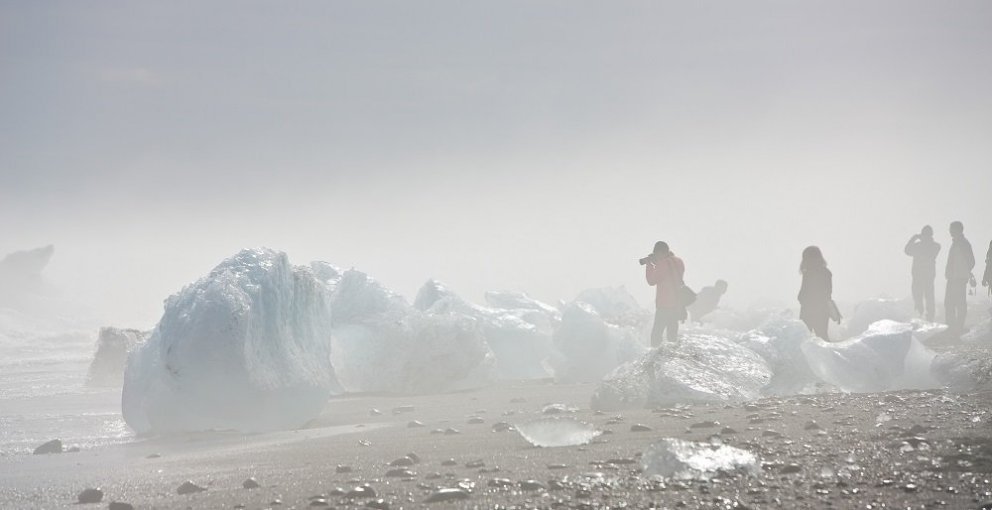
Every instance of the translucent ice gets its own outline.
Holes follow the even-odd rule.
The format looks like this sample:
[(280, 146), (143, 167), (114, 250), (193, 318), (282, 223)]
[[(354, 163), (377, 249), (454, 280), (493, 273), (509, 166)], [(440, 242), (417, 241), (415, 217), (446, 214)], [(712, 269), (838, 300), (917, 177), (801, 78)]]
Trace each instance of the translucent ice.
[(811, 369), (820, 379), (845, 391), (858, 392), (874, 392), (901, 389), (922, 389), (935, 387), (936, 381), (930, 376), (930, 366), (934, 355), (914, 338), (912, 324), (884, 320), (872, 324), (862, 335), (842, 342), (830, 343), (817, 339), (810, 340), (801, 346)]
[(122, 403), (123, 419), (138, 433), (231, 429), (251, 431), (298, 427), (321, 412), (330, 394), (338, 388), (330, 360), (331, 320), (330, 303), (326, 288), (307, 267), (291, 266), (286, 254), (264, 249), (244, 250), (219, 264), (208, 275), (166, 300), (164, 314), (148, 341), (129, 356), (125, 375)]
[(632, 326), (623, 326), (609, 323), (598, 314), (593, 307), (583, 302), (577, 301), (567, 306), (563, 312), (561, 325), (553, 336), (556, 352), (551, 362), (556, 380), (562, 382), (586, 382), (597, 381), (620, 365), (633, 360), (646, 351), (646, 347), (639, 341), (639, 329)]
[(676, 344), (665, 344), (660, 348), (649, 351), (633, 362), (621, 366), (601, 380), (592, 397), (592, 407), (596, 409), (621, 409), (695, 401), (714, 402), (749, 400), (758, 398), (772, 376), (766, 362), (754, 352), (725, 337), (714, 334), (691, 333), (683, 335)]
[(755, 455), (745, 450), (724, 445), (716, 445), (666, 438), (650, 446), (642, 456), (643, 473), (647, 476), (658, 476), (666, 478), (689, 479), (706, 479), (720, 471), (744, 470), (756, 474), (759, 470), (759, 462)]
[(551, 418), (545, 418), (525, 423), (515, 425), (516, 429), (522, 437), (534, 446), (543, 447), (552, 447), (571, 446), (587, 444), (602, 433), (590, 425), (571, 418), (555, 417)]
[(120, 386), (123, 382), (123, 374), (128, 355), (144, 341), (147, 334), (141, 331), (132, 329), (121, 329), (110, 327), (105, 327), (100, 329), (97, 341), (97, 349), (88, 371), (87, 384), (91, 386)]

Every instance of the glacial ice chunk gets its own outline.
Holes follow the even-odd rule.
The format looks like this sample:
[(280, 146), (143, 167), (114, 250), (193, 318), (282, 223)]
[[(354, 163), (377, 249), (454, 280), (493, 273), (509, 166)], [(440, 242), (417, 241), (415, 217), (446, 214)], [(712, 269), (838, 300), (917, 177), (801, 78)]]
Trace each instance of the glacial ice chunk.
[(743, 470), (752, 474), (758, 473), (760, 468), (758, 458), (749, 451), (725, 445), (717, 445), (687, 441), (678, 439), (667, 438), (651, 445), (642, 455), (643, 475), (648, 476), (659, 476), (665, 478), (688, 479), (707, 479), (721, 471)]
[(801, 346), (811, 369), (820, 379), (845, 391), (854, 392), (876, 392), (903, 389), (924, 389), (936, 387), (937, 383), (930, 374), (930, 365), (935, 355), (914, 338), (913, 324), (882, 320), (873, 324), (860, 336), (842, 342), (830, 343), (814, 338)]
[(602, 433), (591, 425), (571, 418), (563, 417), (553, 417), (540, 419), (515, 425), (516, 430), (526, 440), (534, 446), (543, 447), (557, 447), (582, 445), (587, 444)]
[(639, 340), (638, 328), (630, 326), (621, 326), (609, 323), (600, 316), (591, 305), (580, 301), (576, 301), (567, 306), (563, 312), (561, 324), (553, 336), (555, 355), (550, 362), (556, 380), (560, 382), (590, 382), (597, 381), (623, 363), (636, 359), (647, 350)]
[(762, 390), (763, 395), (788, 395), (816, 393), (824, 384), (811, 369), (801, 347), (804, 343), (812, 341), (813, 337), (808, 328), (802, 321), (781, 314), (772, 317), (758, 328), (740, 335), (736, 342), (760, 355), (768, 364), (772, 374), (768, 383)]
[(843, 323), (844, 331), (842, 338), (850, 338), (863, 334), (874, 323), (884, 320), (905, 323), (911, 322), (916, 315), (913, 309), (913, 304), (907, 300), (898, 300), (886, 298), (879, 298), (860, 302), (856, 304), (852, 315)]
[(123, 418), (138, 433), (234, 429), (248, 432), (298, 427), (319, 414), (331, 394), (339, 389), (330, 361), (331, 309), (327, 290), (309, 268), (291, 265), (286, 254), (262, 248), (242, 251), (218, 265), (207, 275), (166, 300), (164, 314), (147, 342), (130, 355), (125, 373), (122, 402)]
[(383, 391), (397, 393), (424, 393), (469, 388), (487, 384), (495, 378), (495, 357), (484, 339), (483, 328), (475, 317), (464, 313), (428, 313), (411, 306), (402, 298), (366, 274), (353, 270), (345, 272), (337, 283), (333, 299), (334, 320), (332, 361), (342, 385), (349, 391), (358, 392)]
[(619, 367), (602, 380), (594, 391), (591, 404), (594, 409), (612, 410), (688, 402), (719, 402), (751, 400), (760, 397), (762, 388), (768, 384), (772, 374), (766, 362), (754, 352), (725, 337), (710, 333), (686, 333), (674, 344), (665, 344), (660, 348), (649, 351), (636, 360)]
[(110, 327), (105, 327), (100, 329), (97, 341), (97, 349), (88, 371), (87, 384), (91, 386), (102, 386), (107, 387), (123, 385), (124, 371), (128, 355), (146, 340), (147, 333), (133, 329), (122, 329)]

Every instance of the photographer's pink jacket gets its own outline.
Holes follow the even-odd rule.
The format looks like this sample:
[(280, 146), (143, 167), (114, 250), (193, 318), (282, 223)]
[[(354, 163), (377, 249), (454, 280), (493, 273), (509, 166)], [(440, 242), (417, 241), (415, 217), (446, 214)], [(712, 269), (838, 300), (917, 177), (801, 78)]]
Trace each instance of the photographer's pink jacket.
[(646, 266), (646, 279), (648, 284), (656, 287), (656, 308), (675, 308), (679, 306), (678, 291), (682, 285), (685, 269), (684, 262), (673, 254), (653, 262), (649, 262)]

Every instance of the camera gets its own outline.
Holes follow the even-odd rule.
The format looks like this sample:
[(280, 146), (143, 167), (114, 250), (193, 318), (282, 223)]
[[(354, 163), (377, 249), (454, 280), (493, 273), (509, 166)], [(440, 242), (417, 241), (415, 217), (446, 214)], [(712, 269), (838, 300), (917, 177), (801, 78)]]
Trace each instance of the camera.
[(643, 258), (639, 259), (639, 264), (641, 265), (645, 265), (649, 263), (649, 262), (653, 262), (655, 256), (653, 253)]

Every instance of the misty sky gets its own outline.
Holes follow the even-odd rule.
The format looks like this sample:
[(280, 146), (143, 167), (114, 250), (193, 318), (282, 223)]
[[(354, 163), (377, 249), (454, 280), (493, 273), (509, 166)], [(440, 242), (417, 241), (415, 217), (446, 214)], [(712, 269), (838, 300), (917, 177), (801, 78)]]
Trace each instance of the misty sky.
[(366, 271), (409, 298), (431, 276), (476, 302), (487, 289), (520, 289), (546, 301), (569, 300), (586, 287), (624, 285), (647, 307), (654, 298), (636, 261), (662, 238), (687, 262), (687, 283), (697, 288), (721, 277), (731, 282), (727, 300), (738, 307), (765, 300), (794, 306), (800, 251), (810, 243), (821, 246), (834, 272), (835, 299), (851, 302), (884, 294), (906, 297), (910, 263), (902, 244), (925, 223), (933, 224), (946, 255), (948, 222), (960, 218), (981, 260), (992, 237), (992, 5), (985, 1), (666, 2), (614, 1), (32, 2), (0, 1), (0, 254), (54, 243), (57, 249), (47, 276), (117, 325), (149, 327), (159, 318), (163, 300), (242, 247), (266, 246), (285, 251), (296, 264), (318, 259)]

